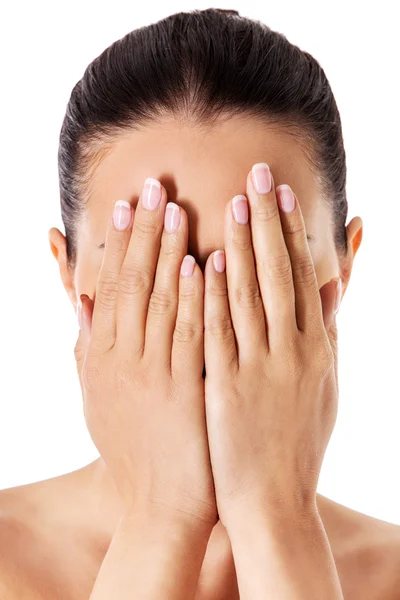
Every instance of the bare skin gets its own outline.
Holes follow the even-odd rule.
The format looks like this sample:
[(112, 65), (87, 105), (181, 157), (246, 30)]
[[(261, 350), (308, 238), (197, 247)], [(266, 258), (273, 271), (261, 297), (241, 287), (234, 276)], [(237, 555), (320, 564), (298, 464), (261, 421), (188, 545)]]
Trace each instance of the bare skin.
[[(95, 166), (86, 221), (79, 224), (78, 259), (74, 273), (67, 268), (65, 238), (58, 229), (52, 228), (49, 233), (52, 251), (58, 262), (63, 284), (75, 308), (79, 293), (86, 293), (93, 299), (102, 256), (101, 246), (112, 205), (117, 198), (130, 200), (135, 207), (144, 177), (157, 177), (167, 189), (169, 201), (175, 201), (187, 211), (189, 223), (189, 253), (195, 256), (199, 266), (204, 266), (210, 252), (223, 246), (223, 217), (226, 202), (236, 194), (244, 193), (243, 184), (247, 172), (256, 161), (265, 161), (271, 166), (276, 186), (287, 182), (295, 191), (303, 212), (308, 234), (316, 238), (309, 241), (320, 288), (340, 271), (345, 294), (350, 278), (354, 258), (362, 239), (362, 220), (355, 216), (347, 226), (349, 252), (339, 266), (329, 219), (329, 209), (319, 195), (317, 181), (299, 144), (283, 133), (247, 120), (235, 118), (199, 134), (192, 128), (170, 120), (147, 127), (141, 132), (127, 132)], [(3, 585), (7, 591), (6, 598), (88, 598), (121, 514), (121, 500), (104, 461), (100, 458), (89, 465), (72, 473), (44, 481), (0, 492)], [(318, 495), (318, 508), (332, 548), (345, 598), (384, 599), (400, 598), (399, 558), (400, 528), (348, 509)], [(200, 575), (196, 600), (233, 600), (239, 598), (230, 543), (224, 528), (219, 521), (212, 532)]]
[[(6, 593), (0, 595), (3, 599), (22, 598), (29, 600), (88, 600), (99, 569), (109, 546), (121, 512), (121, 502), (104, 461), (100, 458), (81, 469), (52, 479), (1, 491), (1, 533), (3, 581)], [(399, 576), (400, 528), (352, 510), (318, 494), (318, 508), (330, 542), (346, 600), (398, 600), (400, 585)], [(202, 566), (196, 600), (239, 600), (235, 571), (230, 542), (225, 530), (219, 521), (212, 532)]]

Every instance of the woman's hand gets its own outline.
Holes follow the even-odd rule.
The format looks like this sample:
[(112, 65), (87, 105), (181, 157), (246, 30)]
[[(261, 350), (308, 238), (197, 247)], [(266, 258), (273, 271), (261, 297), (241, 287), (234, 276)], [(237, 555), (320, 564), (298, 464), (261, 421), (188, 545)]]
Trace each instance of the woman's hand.
[(200, 268), (190, 256), (184, 259), (187, 249), (188, 225), (186, 212), (175, 204), (167, 202), (166, 189), (156, 180), (150, 179), (150, 186), (145, 185), (133, 216), (133, 208), (126, 202), (115, 205), (115, 223), (110, 216), (102, 265), (99, 273), (93, 313), (88, 299), (82, 307), (83, 328), (80, 333), (75, 352), (82, 391), (86, 423), (92, 439), (113, 476), (127, 514), (142, 512), (148, 514), (185, 519), (211, 530), (217, 519), (214, 490), (209, 455), (205, 419), (203, 367), (204, 363), (204, 283)]
[[(219, 515), (225, 526), (232, 509), (242, 502), (257, 501), (262, 505), (275, 501), (292, 502), (294, 506), (314, 501), (321, 464), (336, 417), (338, 389), (336, 373), (336, 330), (334, 326), (327, 332), (324, 324), (321, 300), (313, 261), (308, 245), (302, 213), (297, 199), (292, 213), (279, 210), (273, 182), (270, 193), (258, 194), (254, 189), (250, 171), (247, 181), (247, 196), (236, 196), (227, 206), (225, 217), (225, 237), (226, 271), (218, 273), (213, 265), (213, 254), (209, 258), (206, 265), (205, 320), (206, 406), (208, 433)], [(291, 188), (280, 186), (280, 190), (288, 197)]]
[[(271, 172), (258, 163), (247, 177), (247, 196), (237, 196), (227, 204), (225, 216), (225, 240), (226, 272), (223, 251), (211, 254), (207, 262), (205, 272), (205, 319), (206, 413), (210, 451), (219, 516), (231, 539), (238, 576), (241, 598), (264, 598), (267, 591), (270, 598), (340, 598), (341, 592), (333, 560), (317, 510), (316, 491), (322, 461), (336, 419), (338, 391), (337, 374), (337, 333), (335, 319), (328, 331), (324, 324), (332, 321), (335, 285), (327, 292), (320, 293), (300, 207), (296, 197), (293, 211), (279, 209)], [(290, 204), (291, 196), (290, 186), (279, 186), (277, 193)], [(263, 187), (257, 192), (253, 184), (252, 172)], [(312, 557), (313, 562), (306, 564), (305, 556)], [(272, 188), (267, 192), (269, 175)]]

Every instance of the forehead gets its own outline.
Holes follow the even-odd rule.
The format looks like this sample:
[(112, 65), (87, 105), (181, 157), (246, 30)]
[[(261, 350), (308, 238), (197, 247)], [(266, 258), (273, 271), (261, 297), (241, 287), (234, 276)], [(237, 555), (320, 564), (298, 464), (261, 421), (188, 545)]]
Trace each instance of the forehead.
[(308, 234), (317, 238), (323, 236), (326, 245), (326, 232), (321, 231), (322, 224), (327, 228), (329, 221), (326, 204), (321, 199), (316, 175), (300, 141), (288, 134), (283, 127), (265, 125), (253, 118), (235, 117), (202, 129), (171, 119), (150, 123), (139, 130), (128, 129), (113, 142), (108, 151), (100, 154), (100, 160), (95, 161), (90, 179), (87, 214), (81, 229), (81, 235), (94, 246), (103, 243), (108, 220), (116, 199), (126, 199), (136, 207), (144, 180), (148, 176), (158, 178), (167, 190), (168, 200), (176, 202), (187, 211), (189, 223), (189, 243), (188, 252), (194, 254), (200, 265), (204, 265), (209, 253), (219, 247), (223, 247), (223, 218), (226, 203), (236, 194), (246, 193), (246, 176), (255, 162), (267, 162), (273, 174), (276, 186), (283, 183), (291, 185), (299, 200), (303, 213)]

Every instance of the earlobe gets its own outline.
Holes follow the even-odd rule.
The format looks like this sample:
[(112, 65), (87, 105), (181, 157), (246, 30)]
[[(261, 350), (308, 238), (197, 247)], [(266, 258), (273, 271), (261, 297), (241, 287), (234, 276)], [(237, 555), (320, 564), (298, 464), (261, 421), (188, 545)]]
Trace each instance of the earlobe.
[(49, 230), (48, 235), (51, 251), (58, 263), (61, 279), (64, 287), (73, 305), (76, 306), (76, 297), (73, 274), (68, 264), (66, 246), (66, 239), (59, 229), (54, 227)]

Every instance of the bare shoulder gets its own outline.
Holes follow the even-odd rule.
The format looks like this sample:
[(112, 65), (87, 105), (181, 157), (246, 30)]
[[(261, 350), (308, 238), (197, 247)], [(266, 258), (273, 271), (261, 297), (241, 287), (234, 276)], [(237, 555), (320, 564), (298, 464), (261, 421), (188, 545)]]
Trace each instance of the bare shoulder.
[[(65, 597), (59, 590), (60, 581), (64, 587), (63, 575), (73, 557), (80, 558), (76, 552), (76, 546), (69, 543), (68, 533), (71, 528), (64, 509), (66, 491), (72, 474), (66, 474), (44, 480), (0, 490), (0, 600), (22, 599), (27, 600), (42, 600), (46, 598)], [(75, 539), (72, 531), (70, 538)]]
[(24, 518), (20, 517), (10, 504), (11, 499), (18, 502), (19, 491), (17, 487), (0, 491), (0, 598), (6, 600), (25, 598), (29, 600), (36, 600), (34, 589), (29, 583), (28, 557), (32, 555), (34, 547), (34, 533), (29, 522), (29, 515)]
[(84, 498), (85, 480), (89, 488), (93, 480), (86, 480), (88, 466), (77, 470), (51, 478), (11, 488), (0, 490), (0, 600), (11, 600), (15, 598), (27, 600), (78, 600), (89, 597), (100, 566), (112, 537), (108, 532), (98, 528), (98, 519), (104, 519), (103, 514), (92, 504), (92, 497), (85, 503)]
[(400, 526), (368, 515), (357, 511), (319, 495), (318, 500), (318, 508), (332, 548), (346, 600), (357, 600), (361, 597), (365, 600), (400, 600)]

